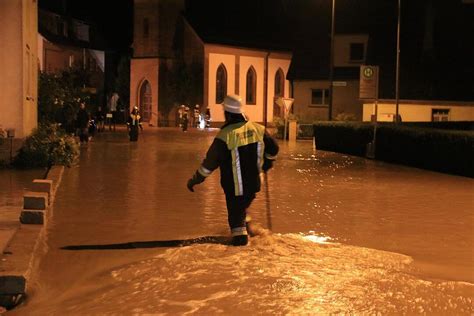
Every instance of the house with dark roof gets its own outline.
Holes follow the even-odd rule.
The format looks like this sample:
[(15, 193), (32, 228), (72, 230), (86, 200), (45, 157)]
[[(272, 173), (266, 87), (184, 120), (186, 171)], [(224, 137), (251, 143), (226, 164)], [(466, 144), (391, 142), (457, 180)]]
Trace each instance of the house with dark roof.
[[(306, 49), (302, 48), (295, 55), (289, 70), (288, 77), (292, 85), (292, 97), (294, 101), (292, 112), (300, 122), (309, 123), (316, 120), (329, 120), (330, 92), (330, 62), (329, 58), (330, 44), (329, 39), (318, 39), (320, 44), (317, 49), (313, 47)], [(336, 34), (334, 40), (334, 58), (332, 115), (331, 119), (352, 120), (362, 120), (362, 103), (359, 98), (359, 78), (360, 66), (366, 62), (367, 48), (369, 38), (367, 34)]]
[(95, 94), (99, 91), (103, 91), (104, 87), (105, 57), (105, 41), (92, 23), (52, 12), (42, 9), (38, 9), (38, 51), (39, 67), (40, 71), (51, 74), (60, 73), (65, 70), (78, 69), (84, 70), (87, 75), (87, 84), (88, 91)]

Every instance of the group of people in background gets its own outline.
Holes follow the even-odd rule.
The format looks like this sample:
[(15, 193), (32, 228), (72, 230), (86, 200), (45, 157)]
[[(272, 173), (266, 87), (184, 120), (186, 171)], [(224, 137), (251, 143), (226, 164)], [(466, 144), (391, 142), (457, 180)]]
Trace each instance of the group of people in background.
[[(98, 106), (96, 111), (92, 113), (88, 111), (84, 102), (81, 103), (79, 111), (76, 114), (74, 135), (78, 136), (81, 144), (87, 143), (91, 137), (98, 133), (105, 131), (107, 124), (110, 131), (115, 131), (117, 118), (118, 106), (118, 101), (119, 97), (117, 93), (114, 93), (108, 98), (106, 110), (102, 106)], [(202, 113), (200, 107), (197, 103), (192, 110), (187, 106), (183, 104), (177, 110), (176, 125), (180, 127), (185, 133), (189, 127), (198, 128), (209, 128), (211, 120), (210, 110), (208, 109)], [(143, 130), (141, 119), (142, 120), (138, 107), (136, 105), (130, 113), (129, 117), (125, 121), (129, 135), (131, 141), (138, 141), (139, 130)]]
[(183, 104), (178, 108), (177, 113), (177, 121), (176, 119), (177, 126), (181, 127), (184, 132), (186, 132), (189, 125), (192, 127), (197, 128), (202, 127), (209, 128), (211, 119), (210, 110), (207, 108), (205, 113), (201, 113), (200, 107), (197, 103), (192, 111), (191, 111), (189, 107)]

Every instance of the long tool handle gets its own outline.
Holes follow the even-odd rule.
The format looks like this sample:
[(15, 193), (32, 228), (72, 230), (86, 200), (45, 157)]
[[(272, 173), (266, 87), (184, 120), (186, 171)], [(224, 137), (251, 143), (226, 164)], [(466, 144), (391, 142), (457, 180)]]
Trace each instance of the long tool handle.
[(266, 173), (264, 173), (265, 190), (266, 206), (267, 220), (268, 228), (271, 232), (272, 230), (272, 222), (270, 204), (270, 198), (269, 191), (268, 178)]

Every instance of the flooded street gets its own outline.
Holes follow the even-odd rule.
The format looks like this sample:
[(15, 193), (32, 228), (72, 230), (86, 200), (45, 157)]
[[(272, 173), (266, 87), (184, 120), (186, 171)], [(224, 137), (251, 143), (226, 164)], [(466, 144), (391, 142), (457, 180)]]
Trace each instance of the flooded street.
[(7, 314), (18, 315), (135, 315), (145, 314), (168, 315), (236, 315), (250, 312), (257, 315), (368, 314), (399, 315), (403, 314), (470, 315), (474, 312), (474, 180), (327, 152), (314, 151), (311, 141), (299, 142), (293, 147), (280, 142), (281, 152), (275, 165), (268, 175), (268, 196), (264, 187), (250, 208), (253, 220), (265, 228), (271, 223), (274, 232), (252, 238), (248, 247), (228, 247), (225, 240), (229, 234), (225, 201), (219, 182), (219, 172), (215, 172), (191, 194), (186, 188), (186, 182), (198, 167), (216, 132), (191, 130), (187, 134), (173, 129), (147, 129), (137, 143), (130, 143), (124, 131), (100, 135), (81, 150), (81, 165), (65, 170), (48, 223), (45, 243), (39, 270), (34, 272), (28, 303)]

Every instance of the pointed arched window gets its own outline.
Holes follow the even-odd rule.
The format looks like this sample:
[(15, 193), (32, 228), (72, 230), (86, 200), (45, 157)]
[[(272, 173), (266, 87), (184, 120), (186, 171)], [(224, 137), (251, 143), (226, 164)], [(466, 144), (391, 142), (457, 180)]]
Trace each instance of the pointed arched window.
[(221, 104), (224, 100), (224, 99), (227, 94), (227, 72), (225, 66), (222, 64), (220, 64), (217, 70), (216, 75), (216, 103)]
[(280, 67), (275, 74), (274, 95), (276, 97), (283, 97), (284, 95), (284, 82), (285, 82), (283, 70)]
[(256, 72), (253, 66), (250, 66), (250, 67), (247, 72), (246, 79), (246, 104), (256, 105), (256, 89), (257, 83), (256, 85), (257, 80), (256, 76)]

